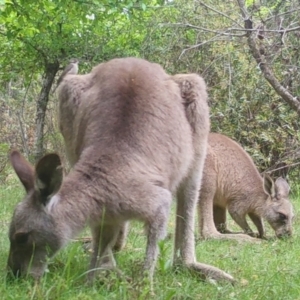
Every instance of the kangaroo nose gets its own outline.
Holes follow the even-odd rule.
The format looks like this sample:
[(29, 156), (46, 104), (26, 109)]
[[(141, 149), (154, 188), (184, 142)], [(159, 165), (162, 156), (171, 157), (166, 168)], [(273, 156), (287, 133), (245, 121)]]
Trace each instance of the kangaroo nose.
[(292, 236), (290, 235), (292, 235), (292, 231), (290, 230), (282, 232), (281, 232), (275, 235), (279, 238), (282, 239)]

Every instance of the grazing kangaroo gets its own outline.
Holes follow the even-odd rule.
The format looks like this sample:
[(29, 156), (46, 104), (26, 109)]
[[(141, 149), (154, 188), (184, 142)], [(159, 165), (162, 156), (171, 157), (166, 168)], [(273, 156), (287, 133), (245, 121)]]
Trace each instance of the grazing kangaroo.
[(40, 159), (34, 169), (16, 150), (11, 153), (10, 160), (27, 193), (23, 201), (16, 206), (9, 230), (10, 246), (8, 265), (15, 275), (29, 274), (37, 279), (44, 273), (47, 257), (51, 257), (88, 224), (91, 229), (93, 241), (93, 247), (88, 276), (89, 281), (94, 281), (97, 268), (110, 269), (116, 266), (112, 250), (118, 235), (127, 220), (136, 219), (143, 221), (147, 229), (147, 244), (143, 270), (152, 279), (158, 253), (158, 241), (164, 238), (173, 194), (178, 194), (174, 261), (202, 274), (217, 279), (234, 280), (231, 276), (217, 268), (195, 261), (194, 218), (198, 198), (206, 151), (209, 128), (209, 113), (207, 102), (206, 86), (202, 78), (194, 74), (170, 76), (158, 65), (141, 59), (129, 58), (112, 60), (94, 67), (90, 74), (82, 75), (65, 75), (58, 89), (59, 103), (59, 125), (65, 141), (68, 158), (73, 166), (71, 171), (62, 181), (62, 171), (59, 156), (55, 154), (49, 154)]
[(198, 210), (200, 233), (203, 238), (238, 238), (245, 239), (245, 235), (223, 235), (218, 232), (228, 233), (226, 225), (226, 209), (235, 222), (248, 234), (254, 236), (254, 234), (246, 220), (246, 215), (248, 215), (258, 229), (258, 237), (263, 238), (265, 234), (262, 218), (266, 219), (274, 230), (277, 237), (288, 236), (292, 234), (292, 228), (293, 210), (292, 205), (288, 198), (289, 194), (289, 184), (282, 178), (278, 178), (275, 182), (267, 174), (262, 178), (249, 155), (243, 150), (241, 146), (229, 138), (223, 135), (214, 133), (209, 133), (207, 155), (202, 180), (202, 185), (199, 199)]

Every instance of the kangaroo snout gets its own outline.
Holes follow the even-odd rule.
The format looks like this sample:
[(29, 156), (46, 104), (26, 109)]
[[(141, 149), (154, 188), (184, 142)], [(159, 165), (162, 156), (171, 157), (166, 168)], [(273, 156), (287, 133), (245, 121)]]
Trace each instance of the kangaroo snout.
[(281, 239), (288, 238), (292, 236), (292, 229), (290, 228), (286, 229), (280, 229), (276, 231), (275, 230), (276, 237)]

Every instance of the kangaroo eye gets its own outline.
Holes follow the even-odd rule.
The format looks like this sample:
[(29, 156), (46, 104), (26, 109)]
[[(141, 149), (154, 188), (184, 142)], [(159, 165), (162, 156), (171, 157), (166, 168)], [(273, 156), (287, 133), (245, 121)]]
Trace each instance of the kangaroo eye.
[(284, 214), (279, 212), (278, 214), (280, 219), (281, 220), (286, 220), (287, 218), (288, 217)]

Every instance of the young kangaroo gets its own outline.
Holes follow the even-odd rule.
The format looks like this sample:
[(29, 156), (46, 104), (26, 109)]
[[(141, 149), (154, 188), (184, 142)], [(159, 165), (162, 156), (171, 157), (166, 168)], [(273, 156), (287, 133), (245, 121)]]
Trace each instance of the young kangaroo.
[(68, 158), (73, 166), (71, 171), (63, 181), (59, 155), (53, 154), (44, 155), (34, 168), (16, 150), (11, 153), (11, 162), (27, 193), (23, 201), (16, 206), (9, 230), (10, 246), (8, 265), (15, 275), (29, 274), (37, 278), (44, 273), (47, 257), (51, 257), (88, 224), (91, 229), (93, 241), (93, 247), (88, 276), (89, 281), (94, 281), (96, 269), (108, 269), (116, 267), (112, 249), (117, 237), (127, 220), (136, 219), (143, 221), (147, 229), (147, 244), (143, 270), (152, 278), (158, 253), (158, 241), (164, 238), (173, 194), (177, 193), (178, 198), (174, 257), (175, 261), (212, 278), (233, 281), (231, 276), (217, 268), (196, 262), (195, 258), (194, 223), (194, 215), (198, 198), (206, 151), (209, 128), (209, 115), (206, 88), (202, 78), (194, 74), (170, 76), (157, 64), (134, 58), (112, 59), (97, 66), (87, 75), (66, 75), (58, 88), (59, 102), (59, 125), (64, 138)]
[[(266, 219), (274, 230), (277, 237), (288, 236), (292, 234), (292, 228), (293, 210), (292, 205), (288, 198), (289, 194), (289, 185), (283, 178), (279, 178), (274, 182), (267, 174), (262, 178), (249, 155), (243, 150), (241, 146), (229, 138), (223, 135), (210, 132), (208, 140), (208, 146), (198, 207), (198, 211), (200, 231), (203, 238), (220, 238), (224, 237), (219, 232), (224, 233), (228, 233), (226, 225), (226, 211), (227, 209), (235, 222), (249, 235), (254, 235), (246, 220), (246, 215), (248, 215), (257, 228), (259, 237), (263, 238), (265, 234), (262, 218)], [(239, 236), (244, 239), (244, 234)], [(232, 234), (229, 238), (234, 238)]]

